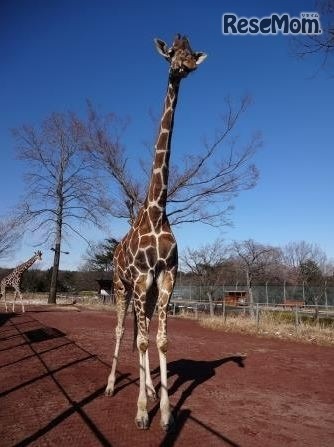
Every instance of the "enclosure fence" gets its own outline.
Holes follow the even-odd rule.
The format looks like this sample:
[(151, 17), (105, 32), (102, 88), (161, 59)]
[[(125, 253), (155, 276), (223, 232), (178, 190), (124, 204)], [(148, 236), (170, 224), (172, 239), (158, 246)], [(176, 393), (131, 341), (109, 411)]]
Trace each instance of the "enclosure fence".
[[(269, 285), (257, 286), (252, 286), (252, 290), (254, 303), (268, 304), (272, 305), (281, 304), (288, 300), (299, 300), (311, 305), (316, 303), (312, 302), (314, 296), (318, 296), (318, 304), (324, 306), (334, 306), (334, 287), (318, 288), (316, 287), (308, 288), (302, 285), (293, 286), (279, 285)], [(247, 291), (247, 285), (225, 285), (212, 287), (207, 286), (182, 285), (177, 283), (173, 293), (172, 300), (183, 300), (205, 302), (209, 301), (208, 292), (212, 294), (214, 301), (223, 301), (225, 294), (230, 291)]]

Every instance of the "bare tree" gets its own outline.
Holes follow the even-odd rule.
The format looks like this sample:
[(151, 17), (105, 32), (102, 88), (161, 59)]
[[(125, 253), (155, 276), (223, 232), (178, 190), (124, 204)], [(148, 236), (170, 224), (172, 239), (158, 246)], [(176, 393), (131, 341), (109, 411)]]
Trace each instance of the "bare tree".
[(198, 278), (201, 285), (206, 291), (209, 302), (210, 310), (210, 316), (214, 316), (213, 297), (218, 285), (220, 285), (223, 277), (222, 265), (226, 257), (226, 248), (221, 240), (217, 240), (211, 244), (207, 244), (198, 249), (193, 249), (187, 248), (181, 258), (185, 266)]
[(321, 24), (322, 32), (318, 34), (298, 36), (292, 38), (292, 48), (295, 55), (302, 59), (312, 57), (318, 58), (320, 67), (324, 69), (329, 69), (332, 71), (333, 67), (328, 67), (333, 60), (334, 50), (334, 0), (316, 0), (314, 6), (314, 12), (318, 12)]
[(240, 242), (234, 242), (231, 247), (232, 254), (236, 255), (240, 260), (244, 269), (251, 308), (251, 313), (253, 313), (253, 305), (254, 303), (252, 286), (254, 278), (258, 276), (262, 276), (268, 267), (278, 257), (278, 251), (274, 247), (263, 245), (250, 239)]
[(17, 143), (18, 157), (26, 163), (27, 172), (25, 176), (26, 185), (26, 193), (20, 208), (21, 217), (29, 224), (33, 232), (38, 232), (44, 243), (54, 244), (54, 259), (49, 298), (49, 303), (56, 303), (56, 291), (62, 241), (69, 231), (85, 239), (82, 233), (81, 224), (86, 223), (99, 224), (102, 211), (106, 202), (103, 198), (98, 176), (95, 173), (91, 161), (85, 159), (82, 150), (84, 134), (82, 130), (82, 122), (72, 113), (63, 114), (54, 113), (44, 120), (40, 128), (26, 125), (12, 131)]
[(294, 241), (289, 243), (282, 248), (282, 261), (285, 267), (291, 281), (296, 284), (300, 279), (300, 266), (306, 262), (311, 259), (319, 265), (320, 269), (324, 270), (327, 261), (327, 257), (323, 250), (317, 245), (304, 241)]
[(325, 296), (326, 291), (327, 275), (329, 263), (328, 263), (326, 254), (318, 245), (302, 241), (297, 242), (292, 242), (286, 245), (283, 249), (283, 261), (295, 283), (302, 282), (306, 300), (315, 305), (315, 315), (318, 319), (318, 307), (321, 297)]
[(13, 218), (3, 218), (0, 222), (0, 259), (5, 258), (12, 254), (17, 244), (21, 238), (22, 231), (20, 231), (20, 224), (18, 220)]
[[(171, 164), (170, 169), (167, 209), (169, 219), (172, 225), (187, 223), (200, 222), (212, 225), (221, 225), (227, 223), (231, 200), (242, 191), (254, 187), (257, 181), (258, 173), (251, 159), (262, 142), (259, 134), (255, 134), (244, 146), (234, 134), (241, 115), (246, 112), (251, 102), (249, 98), (245, 96), (236, 106), (229, 97), (226, 101), (227, 112), (222, 121), (221, 127), (211, 142), (204, 143), (199, 155), (191, 155), (192, 147), (181, 165)], [(146, 164), (142, 162), (136, 173), (130, 171), (127, 161), (126, 151), (121, 139), (127, 127), (127, 122), (119, 120), (116, 116), (112, 114), (105, 116), (97, 113), (93, 106), (89, 103), (89, 121), (86, 127), (86, 150), (93, 161), (111, 176), (113, 187), (112, 214), (118, 218), (125, 218), (132, 222), (145, 198), (146, 188), (150, 171)]]

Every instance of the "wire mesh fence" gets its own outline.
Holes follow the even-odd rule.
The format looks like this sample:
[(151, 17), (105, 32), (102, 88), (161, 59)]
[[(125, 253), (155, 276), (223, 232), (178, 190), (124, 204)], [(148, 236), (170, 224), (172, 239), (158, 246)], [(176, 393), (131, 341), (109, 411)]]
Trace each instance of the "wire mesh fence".
[[(257, 285), (252, 287), (253, 299), (255, 303), (277, 304), (281, 304), (288, 300), (302, 301), (310, 305), (314, 305), (314, 296), (316, 296), (318, 301), (318, 305), (327, 306), (334, 306), (334, 287), (319, 288), (313, 287), (312, 290), (302, 285), (291, 286), (281, 285)], [(173, 294), (172, 300), (183, 300), (205, 302), (209, 301), (209, 293), (211, 293), (214, 301), (223, 301), (225, 294), (231, 291), (247, 291), (247, 287), (242, 285), (228, 285), (216, 286), (184, 285), (176, 284)]]

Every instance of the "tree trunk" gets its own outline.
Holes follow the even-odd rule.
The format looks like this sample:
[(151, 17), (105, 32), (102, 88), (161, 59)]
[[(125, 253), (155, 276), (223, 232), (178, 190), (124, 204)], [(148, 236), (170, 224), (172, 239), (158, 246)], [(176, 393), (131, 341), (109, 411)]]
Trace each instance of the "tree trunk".
[(57, 213), (56, 230), (56, 234), (54, 252), (54, 261), (53, 265), (51, 281), (49, 297), (48, 302), (50, 304), (56, 304), (57, 283), (59, 270), (60, 254), (61, 240), (62, 236), (63, 210), (63, 197), (62, 193), (63, 189), (63, 167), (61, 166), (57, 190), (58, 200), (59, 198)]
[(60, 256), (60, 244), (59, 242), (55, 244), (55, 250), (53, 267), (52, 272), (51, 282), (49, 295), (48, 302), (50, 304), (56, 304), (57, 283), (58, 277), (59, 268)]

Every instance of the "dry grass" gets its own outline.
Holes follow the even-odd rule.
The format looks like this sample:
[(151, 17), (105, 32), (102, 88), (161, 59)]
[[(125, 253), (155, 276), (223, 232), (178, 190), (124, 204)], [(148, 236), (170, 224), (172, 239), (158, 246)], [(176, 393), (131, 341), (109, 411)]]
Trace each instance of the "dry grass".
[[(320, 321), (317, 325), (311, 319), (303, 320), (296, 326), (293, 314), (289, 312), (278, 312), (262, 311), (259, 324), (255, 320), (246, 315), (242, 314), (237, 315), (233, 314), (227, 315), (225, 319), (221, 316), (211, 318), (200, 313), (198, 321), (200, 325), (215, 330), (222, 330), (226, 332), (250, 334), (266, 337), (271, 337), (330, 346), (334, 345), (334, 321), (326, 321), (326, 325)], [(96, 296), (85, 296), (61, 297), (57, 297), (57, 304), (55, 308), (79, 309), (84, 309), (104, 311), (115, 311), (115, 305), (110, 303), (102, 304), (101, 300)], [(26, 293), (24, 296), (24, 305), (47, 305), (48, 294)], [(183, 311), (177, 315), (177, 318), (197, 319), (194, 312)], [(7, 303), (10, 309), (13, 297), (10, 293), (7, 296)], [(20, 301), (17, 299), (16, 309), (20, 309)], [(4, 307), (4, 303), (1, 299), (1, 307)]]
[(225, 321), (223, 317), (203, 317), (199, 319), (200, 325), (216, 330), (223, 330), (227, 332), (232, 332), (248, 334), (255, 334), (260, 336), (286, 339), (303, 342), (312, 343), (330, 346), (334, 344), (334, 322), (326, 327), (321, 323), (315, 324), (310, 324), (310, 322), (301, 321), (297, 326), (293, 323), (288, 321), (285, 313), (285, 318), (280, 318), (280, 316), (271, 312), (263, 312), (258, 325), (252, 317), (240, 315), (228, 315)]

